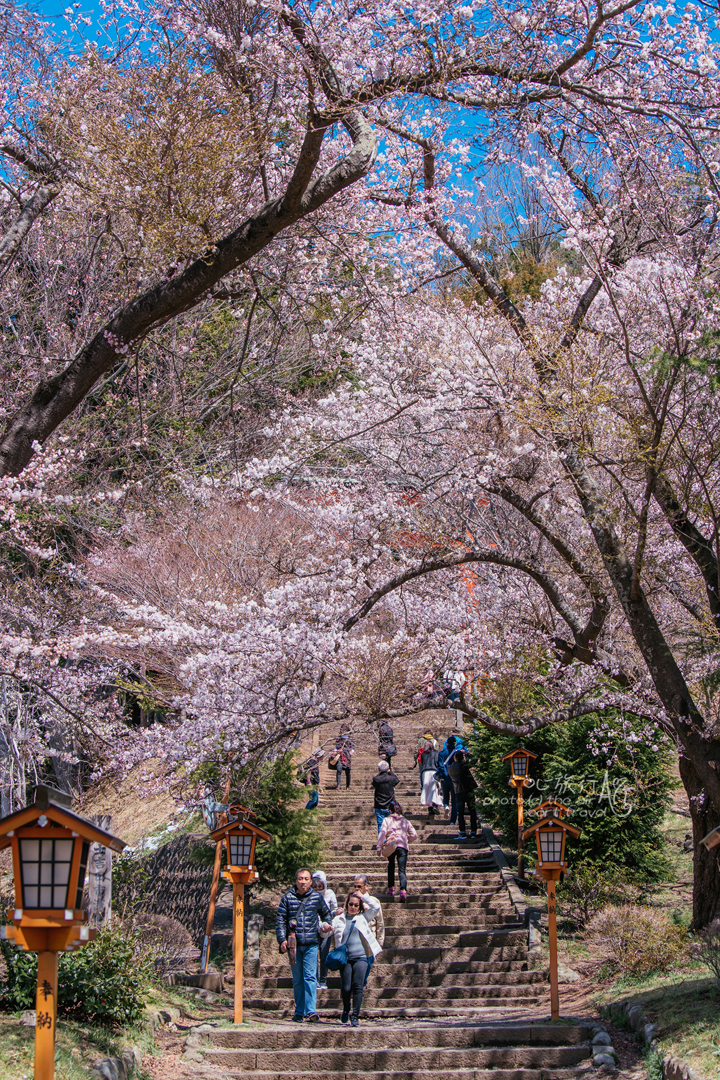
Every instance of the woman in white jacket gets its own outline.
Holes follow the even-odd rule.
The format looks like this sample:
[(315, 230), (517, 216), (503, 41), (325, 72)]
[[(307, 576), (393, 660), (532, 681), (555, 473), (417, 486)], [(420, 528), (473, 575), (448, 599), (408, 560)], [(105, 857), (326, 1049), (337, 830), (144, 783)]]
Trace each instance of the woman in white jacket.
[(358, 892), (350, 892), (346, 898), (344, 910), (335, 917), (332, 924), (335, 938), (335, 948), (345, 943), (347, 950), (347, 963), (340, 969), (343, 1009), (340, 1020), (344, 1025), (350, 1018), (351, 1026), (357, 1027), (359, 1023), (359, 1012), (362, 1005), (364, 987), (370, 967), (374, 959), (381, 951), (381, 947), (373, 934), (363, 913), (363, 898)]

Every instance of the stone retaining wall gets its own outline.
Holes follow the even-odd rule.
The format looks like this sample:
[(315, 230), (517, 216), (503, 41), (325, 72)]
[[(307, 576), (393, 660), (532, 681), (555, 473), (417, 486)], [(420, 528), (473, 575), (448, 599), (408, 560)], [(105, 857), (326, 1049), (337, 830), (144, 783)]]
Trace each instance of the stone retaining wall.
[[(643, 1042), (651, 1048), (660, 1052), (660, 1048), (656, 1038), (657, 1024), (652, 1023), (647, 1016), (643, 1015), (641, 1006), (630, 1002), (618, 1002), (610, 1005), (608, 1010), (613, 1021), (624, 1020)], [(688, 1064), (672, 1056), (662, 1058), (663, 1080), (702, 1080), (699, 1074)]]
[[(196, 945), (201, 945), (205, 930), (212, 879), (215, 845), (208, 844), (205, 834), (186, 833), (178, 836), (152, 853), (144, 857), (147, 880), (139, 906), (144, 911), (174, 918), (187, 929)], [(118, 908), (122, 907), (122, 892), (116, 898)]]

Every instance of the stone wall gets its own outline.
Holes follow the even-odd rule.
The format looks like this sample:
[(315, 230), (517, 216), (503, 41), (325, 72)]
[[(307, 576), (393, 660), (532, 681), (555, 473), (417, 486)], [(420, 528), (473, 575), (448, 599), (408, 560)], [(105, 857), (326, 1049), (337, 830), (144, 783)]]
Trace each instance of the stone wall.
[[(196, 945), (201, 945), (205, 930), (212, 880), (215, 845), (207, 842), (206, 835), (186, 833), (178, 836), (142, 859), (143, 881), (141, 895), (135, 897), (132, 906), (136, 909), (174, 918), (187, 929)], [(122, 910), (124, 899), (121, 887), (114, 902), (115, 910)]]

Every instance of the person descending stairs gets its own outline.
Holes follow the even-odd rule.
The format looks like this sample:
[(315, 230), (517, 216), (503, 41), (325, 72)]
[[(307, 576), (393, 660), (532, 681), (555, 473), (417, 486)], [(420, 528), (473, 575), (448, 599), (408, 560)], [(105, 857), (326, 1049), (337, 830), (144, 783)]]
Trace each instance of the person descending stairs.
[(287, 1074), (298, 1079), (310, 1073), (370, 1074), (370, 1080), (438, 1080), (445, 1075), (462, 1080), (558, 1080), (579, 1076), (590, 1069), (590, 1027), (577, 1024), (550, 1025), (527, 1017), (541, 1015), (549, 991), (541, 973), (528, 969), (527, 934), (513, 907), (492, 854), (483, 841), (456, 841), (456, 828), (421, 808), (418, 773), (409, 771), (418, 738), (427, 728), (410, 719), (393, 723), (397, 753), (392, 765), (400, 780), (395, 793), (418, 834), (409, 852), (407, 899), (387, 895), (387, 860), (375, 854), (378, 834), (371, 781), (379, 763), (373, 736), (356, 736), (350, 789), (326, 787), (320, 802), (329, 846), (322, 866), (341, 903), (359, 873), (369, 875), (369, 892), (382, 900), (386, 939), (366, 985), (359, 1027), (348, 1030), (341, 1025), (340, 977), (330, 972), (327, 990), (318, 990), (319, 1025), (292, 1025), (293, 999), (289, 964), (269, 938), (259, 960), (245, 962), (244, 1016), (262, 1023), (253, 1030), (225, 1029), (213, 1032), (203, 1060), (222, 1076), (261, 1080)]

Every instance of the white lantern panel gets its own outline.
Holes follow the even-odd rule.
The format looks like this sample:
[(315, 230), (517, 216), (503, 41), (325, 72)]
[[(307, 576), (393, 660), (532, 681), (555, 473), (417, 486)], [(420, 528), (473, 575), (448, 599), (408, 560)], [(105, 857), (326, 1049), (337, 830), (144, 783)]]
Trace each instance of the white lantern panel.
[(56, 861), (71, 862), (73, 853), (74, 843), (72, 839), (59, 839), (55, 841), (55, 857)]
[(514, 771), (517, 776), (525, 776), (527, 772), (527, 758), (523, 755), (517, 755), (512, 758), (513, 767)]
[(44, 838), (40, 840), (32, 838), (20, 838), (19, 844), (23, 901), (23, 907), (30, 909), (64, 909), (67, 905), (67, 898), (74, 844), (72, 839)]
[(553, 830), (541, 829), (539, 832), (542, 857), (542, 862), (560, 862), (562, 854), (563, 829)]
[(230, 865), (235, 866), (248, 866), (250, 863), (253, 839), (252, 835), (240, 835), (231, 833), (228, 838), (230, 850)]

